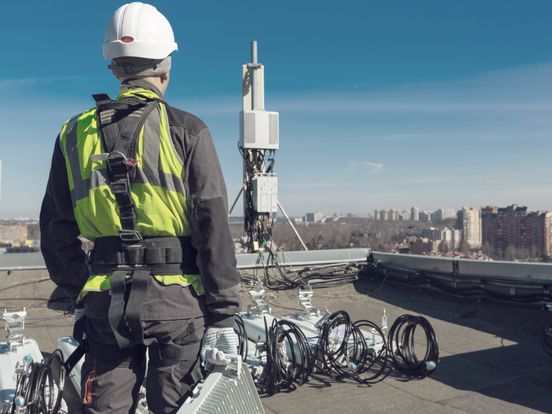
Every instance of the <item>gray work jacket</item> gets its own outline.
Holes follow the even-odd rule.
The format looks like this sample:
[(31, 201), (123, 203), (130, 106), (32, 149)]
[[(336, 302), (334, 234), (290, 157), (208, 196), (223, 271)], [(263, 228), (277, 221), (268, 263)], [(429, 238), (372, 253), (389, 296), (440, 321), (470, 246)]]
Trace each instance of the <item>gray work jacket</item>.
[[(179, 286), (163, 286), (152, 280), (142, 311), (142, 318), (146, 320), (184, 319), (206, 316), (208, 325), (224, 327), (232, 326), (234, 313), (240, 310), (239, 281), (233, 243), (227, 220), (227, 192), (220, 165), (208, 128), (200, 119), (189, 113), (167, 105), (168, 122), (174, 147), (184, 161), (186, 172), (185, 186), (189, 205), (192, 243), (197, 251), (197, 263), (205, 290), (205, 296), (198, 297), (192, 289)], [(78, 226), (74, 217), (68, 184), (67, 169), (57, 136), (49, 178), (40, 214), (41, 248), (51, 279), (75, 300), (89, 275), (87, 257), (81, 248)], [(106, 318), (110, 300), (109, 292), (90, 292), (85, 298), (86, 313), (89, 317)], [(137, 87), (146, 88), (162, 96), (156, 87), (142, 79), (125, 82), (128, 88)]]

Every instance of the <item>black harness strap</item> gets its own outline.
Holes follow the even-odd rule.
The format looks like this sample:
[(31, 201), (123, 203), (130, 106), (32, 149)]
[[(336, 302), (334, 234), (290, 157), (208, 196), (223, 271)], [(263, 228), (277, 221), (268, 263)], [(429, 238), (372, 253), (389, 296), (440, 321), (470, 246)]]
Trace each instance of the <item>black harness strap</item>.
[(63, 364), (67, 375), (72, 371), (77, 364), (85, 354), (86, 350), (85, 346), (83, 346), (79, 344), (79, 345), (71, 354), (67, 360)]
[(131, 345), (141, 345), (143, 342), (143, 330), (141, 322), (141, 310), (146, 297), (147, 289), (151, 279), (150, 272), (148, 269), (139, 269), (139, 268), (133, 271), (133, 278), (131, 288), (131, 292), (127, 304), (125, 314), (125, 318), (128, 324), (130, 330), (131, 340)]
[[(157, 106), (160, 101), (152, 99), (125, 98), (119, 101), (113, 101), (105, 94), (93, 95), (96, 102), (97, 108), (96, 115), (102, 143), (106, 152), (106, 157), (108, 182), (118, 207), (121, 226), (120, 238), (123, 243), (138, 243), (143, 239), (136, 229), (136, 215), (131, 192), (131, 177), (135, 171), (136, 161), (136, 144), (139, 134), (149, 115)], [(108, 313), (109, 322), (119, 348), (124, 348), (135, 345), (142, 344), (143, 338), (140, 314), (141, 306), (145, 298), (150, 274), (150, 270), (138, 269), (134, 266), (129, 267), (127, 262), (126, 266), (116, 266), (111, 273), (111, 302)], [(126, 278), (128, 274), (133, 279), (129, 294), (127, 293)]]
[[(119, 237), (105, 237), (97, 239), (92, 256), (92, 273), (111, 275), (111, 302), (108, 312), (109, 323), (120, 349), (144, 344), (144, 338), (141, 317), (141, 311), (153, 272), (165, 273), (198, 273), (195, 264), (195, 250), (191, 245), (189, 238), (163, 237), (144, 240), (136, 229), (136, 215), (131, 192), (131, 181), (136, 170), (136, 147), (139, 134), (149, 115), (159, 104), (159, 100), (141, 96), (143, 99), (131, 97), (114, 102), (106, 94), (94, 95), (97, 106), (96, 115), (103, 147), (107, 153), (103, 155), (107, 165), (108, 183), (114, 196), (119, 212), (121, 227)], [(127, 276), (132, 278), (131, 284), (126, 284)]]
[(111, 276), (111, 301), (108, 312), (108, 317), (111, 328), (119, 347), (124, 348), (130, 346), (130, 332), (125, 317), (125, 299), (127, 270), (116, 270)]
[(141, 240), (141, 236), (136, 230), (136, 215), (131, 194), (130, 177), (135, 171), (136, 162), (135, 158), (137, 138), (148, 116), (158, 105), (159, 101), (154, 99), (144, 100), (129, 98), (115, 102), (110, 100), (106, 94), (93, 95), (97, 105), (97, 120), (103, 145), (107, 153), (108, 181), (115, 198), (119, 212), (121, 227), (120, 235), (122, 239), (131, 242)]
[(70, 373), (86, 352), (85, 328), (86, 322), (86, 316), (82, 316), (74, 325), (73, 332), (73, 337), (79, 344), (75, 350), (71, 354), (67, 360), (63, 363), (67, 375)]
[(117, 236), (111, 237), (102, 237), (96, 240), (90, 259), (92, 274), (110, 274), (122, 268), (127, 268), (129, 272), (134, 268), (148, 268), (152, 274), (198, 274), (199, 270), (196, 264), (197, 250), (192, 246), (190, 237), (146, 237), (140, 243), (130, 245)]

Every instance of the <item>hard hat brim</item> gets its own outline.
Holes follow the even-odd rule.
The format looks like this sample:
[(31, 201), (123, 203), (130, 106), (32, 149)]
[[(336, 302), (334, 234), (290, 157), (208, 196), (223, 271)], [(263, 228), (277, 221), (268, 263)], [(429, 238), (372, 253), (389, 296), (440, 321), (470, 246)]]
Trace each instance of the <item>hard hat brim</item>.
[(135, 57), (151, 59), (163, 59), (179, 49), (176, 42), (170, 43), (156, 43), (140, 41), (135, 41), (131, 43), (124, 43), (120, 40), (109, 41), (103, 44), (103, 52), (104, 58), (108, 60), (121, 57)]

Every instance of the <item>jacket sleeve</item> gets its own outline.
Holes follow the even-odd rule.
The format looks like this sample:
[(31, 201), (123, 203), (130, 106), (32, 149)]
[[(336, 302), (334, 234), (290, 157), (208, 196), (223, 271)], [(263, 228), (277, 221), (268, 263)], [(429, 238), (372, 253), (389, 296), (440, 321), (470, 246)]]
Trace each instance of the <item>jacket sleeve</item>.
[(192, 242), (198, 253), (197, 262), (205, 289), (206, 304), (209, 312), (207, 322), (209, 326), (228, 327), (233, 326), (233, 315), (240, 310), (239, 277), (237, 269), (233, 242), (228, 223), (228, 207), (226, 187), (217, 155), (208, 129), (205, 127), (197, 133), (187, 164), (187, 179), (189, 191), (190, 221), (192, 233)]
[(65, 160), (61, 149), (59, 135), (54, 150), (49, 178), (40, 214), (41, 249), (50, 277), (54, 283), (63, 289), (74, 302), (89, 275), (86, 255), (81, 248), (81, 242), (78, 238), (79, 230), (74, 216), (70, 194)]

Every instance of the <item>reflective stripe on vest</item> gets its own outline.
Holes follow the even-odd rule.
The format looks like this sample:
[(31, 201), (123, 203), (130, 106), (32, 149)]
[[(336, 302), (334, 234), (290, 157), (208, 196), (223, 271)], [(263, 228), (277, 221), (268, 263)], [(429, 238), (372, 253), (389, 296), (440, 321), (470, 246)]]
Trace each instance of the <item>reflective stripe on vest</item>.
[[(131, 185), (131, 192), (137, 215), (136, 228), (143, 236), (190, 236), (189, 216), (184, 182), (185, 172), (184, 163), (176, 151), (171, 138), (165, 105), (161, 103), (151, 112), (139, 134), (136, 149), (136, 176)], [(107, 182), (106, 161), (91, 161), (91, 156), (105, 153), (98, 130), (96, 118), (96, 107), (68, 120), (60, 132), (60, 143), (65, 159), (74, 214), (82, 236), (92, 241), (100, 237), (118, 235), (121, 228), (120, 220), (114, 196)], [(200, 281), (198, 275), (171, 275), (169, 276), (156, 276), (160, 282), (166, 284), (197, 285), (199, 290)], [(105, 282), (106, 276), (94, 275), (86, 282), (83, 292), (109, 289), (110, 283)], [(145, 89), (131, 89), (119, 94), (117, 100), (128, 96), (158, 98), (154, 93)]]

